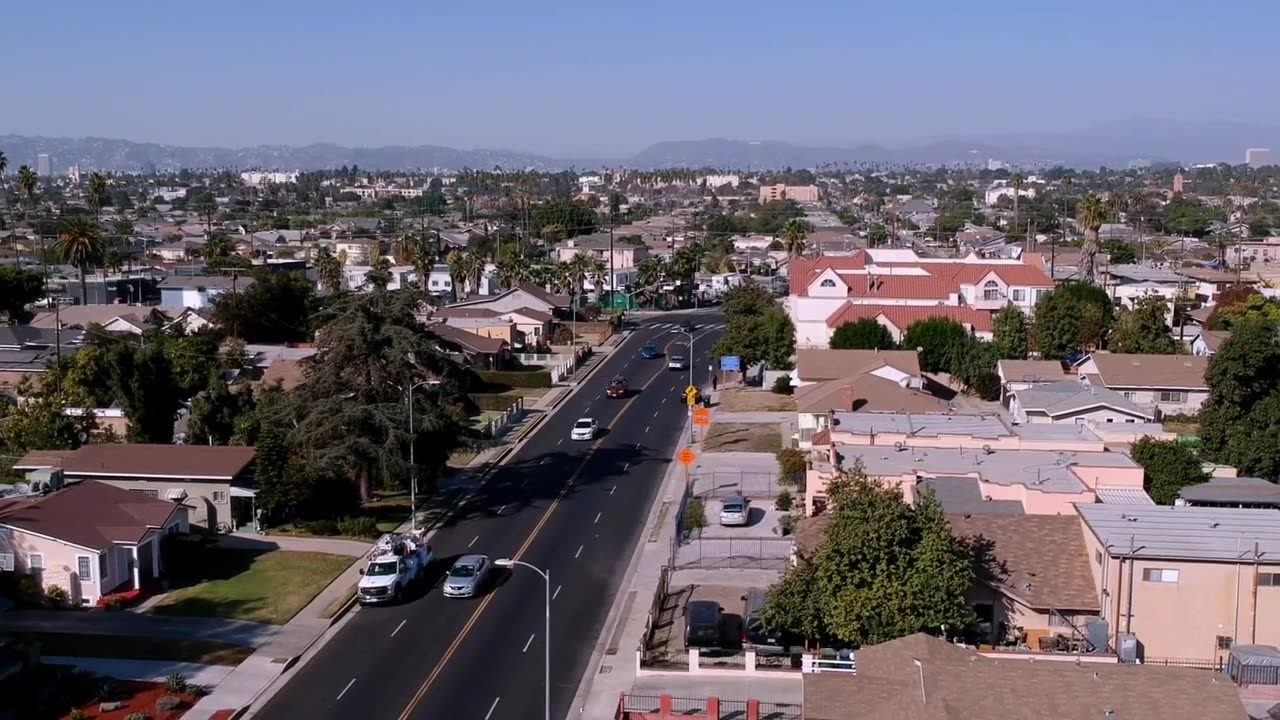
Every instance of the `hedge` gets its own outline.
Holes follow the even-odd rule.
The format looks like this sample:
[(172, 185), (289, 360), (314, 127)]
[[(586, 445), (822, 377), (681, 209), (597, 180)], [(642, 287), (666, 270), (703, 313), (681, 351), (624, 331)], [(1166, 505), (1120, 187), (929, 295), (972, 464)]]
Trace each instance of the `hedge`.
[(469, 396), (478, 409), (482, 411), (495, 411), (500, 412), (509, 409), (512, 405), (516, 403), (521, 396), (513, 393), (476, 393)]
[(550, 371), (544, 368), (538, 368), (529, 370), (517, 371), (501, 371), (479, 370), (475, 372), (482, 380), (491, 385), (502, 386), (514, 388), (548, 388), (552, 386)]

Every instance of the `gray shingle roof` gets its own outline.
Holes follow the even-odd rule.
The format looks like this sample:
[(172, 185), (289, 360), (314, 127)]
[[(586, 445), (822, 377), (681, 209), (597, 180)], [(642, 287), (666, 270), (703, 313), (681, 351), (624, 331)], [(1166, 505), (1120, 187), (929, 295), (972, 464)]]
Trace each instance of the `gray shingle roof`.
[(1060, 380), (1062, 381), (1037, 386), (1028, 389), (1015, 391), (1014, 394), (1024, 410), (1042, 412), (1051, 417), (1058, 417), (1077, 413), (1100, 407), (1108, 407), (1119, 412), (1150, 420), (1155, 419), (1151, 413), (1143, 410), (1119, 393), (1106, 388), (1083, 384), (1075, 380)]
[(1120, 505), (1076, 503), (1078, 513), (1104, 546), (1111, 546), (1111, 555), (1127, 555), (1132, 540), (1135, 556), (1171, 559), (1233, 561), (1242, 556), (1250, 560), (1255, 541), (1261, 554), (1259, 563), (1280, 564), (1280, 510), (1164, 506), (1142, 507)]
[(1273, 504), (1280, 506), (1280, 485), (1261, 478), (1239, 477), (1237, 478), (1212, 478), (1207, 482), (1183, 488), (1180, 493), (1181, 498), (1193, 503), (1200, 502), (1210, 503)]

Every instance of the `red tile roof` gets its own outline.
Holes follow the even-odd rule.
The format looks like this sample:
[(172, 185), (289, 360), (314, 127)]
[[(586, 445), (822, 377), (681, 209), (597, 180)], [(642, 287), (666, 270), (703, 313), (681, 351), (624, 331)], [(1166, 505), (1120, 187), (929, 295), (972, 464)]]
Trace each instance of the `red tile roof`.
[[(805, 295), (810, 284), (825, 270), (847, 271), (841, 277), (850, 287), (850, 295), (861, 297), (879, 295), (896, 298), (945, 299), (958, 292), (960, 285), (976, 285), (993, 272), (1006, 285), (1052, 288), (1054, 284), (1047, 274), (1039, 257), (1020, 263), (965, 262), (875, 262), (874, 266), (898, 271), (912, 269), (924, 274), (915, 275), (847, 273), (856, 270), (867, 270), (870, 259), (864, 250), (850, 256), (803, 258), (794, 258), (790, 264), (790, 292), (794, 295)], [(874, 286), (870, 280), (873, 274), (876, 279)]]
[(990, 312), (975, 309), (969, 306), (912, 306), (869, 304), (858, 304), (849, 301), (828, 317), (826, 323), (831, 329), (847, 322), (855, 322), (862, 319), (883, 317), (902, 332), (916, 322), (935, 317), (949, 318), (968, 326), (979, 332), (989, 332), (993, 330), (993, 316)]
[(140, 542), (151, 528), (163, 528), (182, 506), (169, 501), (149, 498), (141, 494), (96, 481), (84, 481), (69, 484), (51, 494), (16, 497), (0, 500), (0, 524), (63, 541), (82, 547), (101, 551), (108, 549), (116, 542), (133, 543)]

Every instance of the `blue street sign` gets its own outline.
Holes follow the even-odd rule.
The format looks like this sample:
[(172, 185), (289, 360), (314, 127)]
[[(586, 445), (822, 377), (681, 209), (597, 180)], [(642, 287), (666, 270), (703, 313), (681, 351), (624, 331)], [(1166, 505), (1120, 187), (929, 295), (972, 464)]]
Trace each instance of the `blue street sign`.
[(741, 361), (739, 356), (721, 356), (720, 361), (720, 365), (721, 371), (730, 372), (741, 372)]

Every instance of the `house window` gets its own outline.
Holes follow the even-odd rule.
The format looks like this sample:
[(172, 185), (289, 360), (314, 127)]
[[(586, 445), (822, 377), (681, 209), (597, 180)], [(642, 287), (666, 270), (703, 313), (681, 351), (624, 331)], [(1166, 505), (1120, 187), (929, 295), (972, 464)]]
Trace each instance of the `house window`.
[(11, 553), (0, 553), (0, 571), (6, 571), (10, 572), (14, 571), (14, 555)]
[(1185, 401), (1185, 393), (1178, 391), (1162, 391), (1159, 395), (1159, 401), (1169, 403), (1181, 403)]
[(1026, 289), (1013, 289), (1012, 292), (1012, 300), (1015, 302), (1024, 302), (1026, 298)]
[(137, 492), (148, 498), (157, 499), (159, 496), (158, 490), (150, 489), (140, 489), (133, 492)]
[(44, 556), (40, 553), (30, 553), (28, 560), (28, 570), (41, 570), (45, 569)]
[(1180, 571), (1178, 569), (1156, 568), (1148, 568), (1143, 570), (1143, 580), (1147, 582), (1164, 583), (1178, 583)]
[(77, 556), (77, 570), (80, 581), (92, 581), (91, 561), (89, 556), (79, 555), (81, 556)]
[(216, 504), (225, 504), (227, 501), (227, 493), (223, 491), (212, 491), (212, 501)]
[(439, 280), (431, 280), (430, 283), (431, 287), (438, 287), (439, 285)]
[(1258, 573), (1258, 587), (1280, 587), (1280, 573)]
[(983, 296), (984, 300), (996, 300), (1000, 299), (1000, 292), (998, 283), (991, 279), (984, 284)]
[(1038, 302), (1044, 295), (1048, 291), (1045, 289), (1034, 289), (1034, 299)]
[(1129, 400), (1133, 400), (1135, 396), (1134, 392), (1126, 391), (1121, 393), (1124, 398)]
[(830, 278), (824, 278), (820, 283), (820, 287), (825, 288), (833, 288), (837, 286), (834, 280)]
[(1095, 564), (1102, 564), (1102, 554), (1100, 550), (1095, 550), (1094, 557)]
[(1136, 419), (1132, 418), (1128, 418), (1124, 420), (1126, 424), (1134, 424), (1136, 423)]

